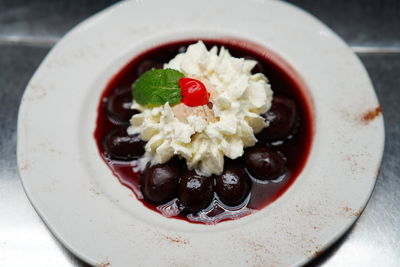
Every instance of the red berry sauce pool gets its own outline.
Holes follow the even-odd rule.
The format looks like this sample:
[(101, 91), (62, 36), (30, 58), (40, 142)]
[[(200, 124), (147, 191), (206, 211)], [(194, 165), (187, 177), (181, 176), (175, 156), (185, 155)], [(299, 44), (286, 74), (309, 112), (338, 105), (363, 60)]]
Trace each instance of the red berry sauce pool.
[(225, 159), (224, 170), (222, 175), (207, 177), (201, 176), (192, 171), (188, 171), (183, 160), (174, 158), (167, 163), (148, 167), (142, 174), (134, 171), (136, 161), (144, 152), (145, 143), (137, 136), (129, 136), (126, 132), (130, 117), (139, 111), (129, 110), (132, 100), (131, 85), (141, 74), (152, 68), (160, 68), (179, 53), (184, 52), (187, 46), (197, 42), (197, 40), (186, 40), (161, 45), (144, 52), (134, 58), (112, 78), (103, 92), (98, 108), (97, 126), (94, 134), (101, 156), (121, 183), (131, 189), (145, 206), (166, 216), (187, 220), (191, 222), (208, 224), (242, 217), (263, 208), (275, 200), (287, 190), (305, 166), (311, 146), (313, 134), (312, 109), (311, 102), (304, 84), (294, 70), (282, 59), (272, 52), (246, 41), (224, 40), (202, 40), (208, 48), (225, 46), (233, 56), (258, 60), (253, 73), (263, 72), (269, 79), (274, 95), (272, 107), (264, 116), (271, 125), (257, 135), (258, 143), (253, 147), (247, 148), (241, 158), (234, 160)]

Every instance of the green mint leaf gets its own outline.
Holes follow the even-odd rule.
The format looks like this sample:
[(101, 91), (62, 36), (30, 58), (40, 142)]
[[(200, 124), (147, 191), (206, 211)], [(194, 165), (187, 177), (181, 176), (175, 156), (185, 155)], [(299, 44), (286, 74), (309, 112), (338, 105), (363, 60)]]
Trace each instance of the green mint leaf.
[(137, 103), (141, 105), (162, 105), (168, 102), (172, 105), (179, 103), (182, 97), (181, 94), (181, 89), (178, 83), (179, 79), (185, 76), (181, 72), (171, 69), (153, 69), (148, 71), (143, 74), (133, 83), (132, 88), (133, 92), (133, 96)]

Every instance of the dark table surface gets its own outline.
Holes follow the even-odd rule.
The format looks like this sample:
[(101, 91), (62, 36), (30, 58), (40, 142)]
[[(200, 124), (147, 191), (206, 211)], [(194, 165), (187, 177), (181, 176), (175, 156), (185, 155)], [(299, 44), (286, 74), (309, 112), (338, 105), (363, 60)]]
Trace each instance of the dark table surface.
[[(18, 108), (24, 89), (33, 73), (49, 50), (70, 28), (94, 13), (118, 1), (106, 0), (83, 0), (79, 1), (63, 0), (0, 0), (0, 266), (87, 266), (63, 247), (51, 234), (33, 209), (23, 191), (17, 171), (15, 151), (16, 145), (16, 125)], [(359, 56), (370, 74), (382, 107), (385, 121), (386, 141), (381, 171), (374, 191), (366, 209), (354, 226), (332, 247), (309, 264), (313, 266), (400, 266), (400, 185), (400, 19), (400, 1), (396, 0), (299, 0), (290, 2), (301, 7), (317, 17), (340, 35)]]

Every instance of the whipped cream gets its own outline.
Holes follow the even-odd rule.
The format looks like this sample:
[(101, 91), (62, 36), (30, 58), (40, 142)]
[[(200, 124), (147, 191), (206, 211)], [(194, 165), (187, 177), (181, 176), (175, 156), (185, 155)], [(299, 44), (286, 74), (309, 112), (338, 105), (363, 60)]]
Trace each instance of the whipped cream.
[(132, 108), (140, 110), (141, 113), (134, 115), (131, 120), (131, 125), (128, 129), (129, 134), (139, 134), (142, 139), (147, 142), (145, 149), (145, 154), (139, 163), (139, 168), (144, 169), (147, 163), (165, 163), (175, 155), (185, 159), (189, 169), (194, 169), (203, 175), (222, 174), (225, 156), (232, 159), (242, 156), (245, 147), (253, 146), (257, 141), (255, 134), (268, 126), (261, 114), (265, 113), (270, 108), (273, 94), (267, 78), (262, 73), (250, 74), (257, 61), (232, 57), (227, 49), (221, 47), (220, 52), (216, 46), (208, 51), (203, 42), (199, 41), (198, 43), (188, 46), (187, 52), (179, 54), (163, 67), (180, 71), (187, 77), (198, 79), (203, 82), (210, 93), (210, 100), (212, 104), (198, 107), (188, 107), (181, 103), (171, 107), (168, 102), (165, 105), (151, 108), (144, 107), (134, 102)]

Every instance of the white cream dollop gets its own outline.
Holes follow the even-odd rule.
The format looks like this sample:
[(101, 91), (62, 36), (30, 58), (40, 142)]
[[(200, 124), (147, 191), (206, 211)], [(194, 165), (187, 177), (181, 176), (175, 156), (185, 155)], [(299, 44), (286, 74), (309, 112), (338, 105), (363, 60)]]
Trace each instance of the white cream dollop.
[(131, 125), (128, 129), (129, 134), (140, 134), (141, 138), (146, 141), (145, 154), (139, 165), (142, 169), (149, 161), (153, 164), (166, 162), (175, 155), (185, 159), (189, 169), (193, 169), (205, 175), (219, 174), (223, 171), (224, 161), (224, 156), (233, 159), (240, 157), (243, 153), (245, 147), (253, 146), (257, 141), (255, 134), (268, 126), (261, 114), (265, 113), (270, 107), (273, 93), (266, 77), (262, 73), (250, 74), (257, 61), (232, 57), (227, 49), (221, 47), (220, 51), (214, 46), (209, 52), (203, 42), (199, 41), (198, 43), (188, 46), (187, 51), (178, 55), (163, 67), (170, 68), (180, 71), (187, 77), (199, 79), (204, 83), (211, 94), (212, 110), (216, 119), (211, 122), (194, 112), (183, 121), (177, 118), (174, 113), (174, 109), (167, 102), (165, 105), (152, 108), (146, 108), (134, 102), (132, 108), (139, 109), (141, 113), (134, 115), (131, 120)]

